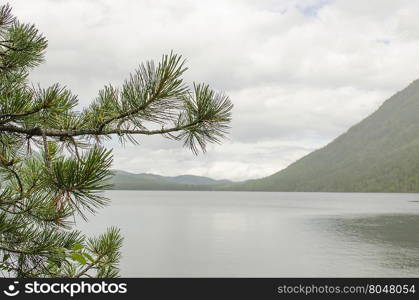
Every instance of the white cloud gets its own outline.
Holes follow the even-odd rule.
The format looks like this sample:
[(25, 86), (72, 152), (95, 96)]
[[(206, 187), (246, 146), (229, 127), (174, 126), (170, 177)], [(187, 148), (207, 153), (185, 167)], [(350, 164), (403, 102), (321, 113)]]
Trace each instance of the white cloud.
[(34, 72), (32, 79), (45, 85), (58, 81), (67, 85), (78, 95), (82, 104), (88, 103), (102, 86), (108, 83), (119, 84), (140, 62), (150, 58), (158, 59), (160, 55), (173, 49), (187, 57), (190, 69), (185, 79), (206, 82), (230, 95), (235, 105), (233, 127), (229, 141), (223, 145), (210, 147), (208, 154), (197, 158), (182, 148), (180, 144), (157, 139), (144, 139), (144, 146), (123, 148), (115, 147), (115, 167), (140, 172), (152, 172), (172, 175), (186, 173), (207, 175), (218, 178), (230, 178), (238, 180), (268, 175), (280, 169), (313, 149), (320, 147), (375, 110), (384, 100), (419, 76), (419, 64), (415, 64), (419, 45), (418, 20), (419, 3), (412, 1), (375, 0), (371, 1), (320, 0), (206, 1), (181, 0), (175, 1), (55, 1), (30, 1), (16, 0), (11, 2), (15, 13), (22, 20), (35, 23), (50, 41), (45, 64)]

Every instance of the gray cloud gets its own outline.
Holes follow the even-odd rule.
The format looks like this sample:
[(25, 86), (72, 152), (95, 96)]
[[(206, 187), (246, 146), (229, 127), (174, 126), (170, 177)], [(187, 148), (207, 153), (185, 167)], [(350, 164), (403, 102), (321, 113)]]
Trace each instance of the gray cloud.
[(144, 60), (157, 58), (173, 49), (187, 57), (190, 69), (185, 77), (189, 81), (206, 82), (230, 95), (235, 104), (232, 134), (226, 144), (210, 146), (208, 154), (195, 157), (178, 143), (157, 138), (142, 138), (142, 145), (123, 148), (113, 142), (115, 157), (115, 167), (138, 172), (150, 172), (173, 175), (187, 173), (240, 180), (268, 175), (278, 170), (311, 151), (324, 145), (372, 112), (389, 96), (419, 76), (419, 65), (415, 63), (419, 46), (418, 20), (419, 4), (413, 1), (374, 0), (370, 1), (321, 0), (203, 1), (184, 0), (174, 1), (117, 1), (106, 0), (96, 1), (16, 0), (11, 2), (15, 13), (21, 20), (34, 23), (50, 39), (45, 63), (34, 72), (32, 80), (45, 85), (60, 81), (78, 94), (82, 106), (90, 102), (100, 88), (109, 83), (118, 85)]

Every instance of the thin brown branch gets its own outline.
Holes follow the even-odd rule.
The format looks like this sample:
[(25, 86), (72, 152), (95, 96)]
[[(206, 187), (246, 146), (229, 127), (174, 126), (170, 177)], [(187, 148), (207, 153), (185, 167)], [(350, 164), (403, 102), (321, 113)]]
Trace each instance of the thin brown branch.
[(159, 98), (159, 96), (167, 78), (163, 78), (160, 82), (158, 87), (154, 95), (147, 101), (142, 105), (136, 108), (126, 112), (114, 117), (108, 119), (103, 122), (102, 123), (99, 127), (99, 131), (103, 131), (103, 128), (107, 125), (114, 121), (124, 119), (131, 116), (139, 113), (139, 112), (144, 110), (155, 101)]
[(108, 119), (101, 123), (101, 124), (99, 127), (99, 131), (102, 132), (104, 127), (114, 121), (123, 119), (133, 115), (137, 114), (141, 111), (147, 108), (151, 103), (151, 101), (147, 101), (144, 105), (141, 106), (124, 113), (114, 117)]
[(113, 129), (107, 130), (91, 129), (69, 130), (42, 129), (38, 127), (28, 129), (12, 125), (6, 125), (0, 126), (0, 132), (4, 132), (20, 134), (25, 134), (29, 136), (41, 136), (45, 135), (47, 137), (64, 137), (89, 136), (117, 135), (115, 134), (121, 135), (125, 134), (134, 135), (156, 135), (165, 134), (169, 133), (188, 129), (196, 126), (201, 123), (211, 121), (209, 120), (198, 120), (185, 125), (168, 128), (163, 128), (159, 130), (131, 130), (127, 129), (123, 130)]
[(48, 143), (47, 136), (45, 132), (46, 131), (41, 130), (42, 137), (43, 141), (45, 163), (47, 168), (48, 175), (52, 178), (51, 160)]
[(94, 261), (87, 266), (74, 276), (76, 278), (78, 278), (82, 276), (86, 275), (87, 272), (100, 262), (100, 260), (106, 255), (99, 255)]
[(6, 114), (0, 115), (0, 119), (3, 119), (8, 118), (5, 120), (1, 120), (0, 123), (0, 124), (4, 124), (8, 122), (12, 121), (17, 118), (20, 118), (25, 117), (39, 112), (45, 107), (40, 107), (33, 109), (33, 110), (21, 113), (13, 114)]

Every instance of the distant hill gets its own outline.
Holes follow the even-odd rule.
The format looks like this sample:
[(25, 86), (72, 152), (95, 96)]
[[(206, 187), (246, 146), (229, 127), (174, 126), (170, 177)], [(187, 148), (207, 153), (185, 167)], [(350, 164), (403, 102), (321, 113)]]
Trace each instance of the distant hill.
[(158, 177), (165, 181), (173, 183), (185, 184), (202, 185), (226, 184), (230, 184), (234, 182), (226, 179), (220, 180), (216, 180), (208, 177), (191, 175), (182, 175), (171, 177), (167, 177), (158, 175), (154, 175), (150, 174), (150, 175)]
[(282, 191), (335, 192), (419, 192), (419, 80), (416, 80), (403, 90), (397, 93), (382, 104), (378, 110), (340, 136), (323, 148), (313, 152), (292, 164), (285, 169), (265, 178), (248, 181), (228, 189), (238, 190)]
[(114, 175), (111, 180), (111, 184), (113, 184), (113, 189), (122, 189), (145, 190), (201, 190), (208, 189), (208, 186), (215, 185), (231, 184), (234, 182), (227, 180), (216, 180), (208, 177), (189, 175), (183, 175), (171, 177), (145, 173), (135, 174), (124, 171), (114, 170), (113, 173)]

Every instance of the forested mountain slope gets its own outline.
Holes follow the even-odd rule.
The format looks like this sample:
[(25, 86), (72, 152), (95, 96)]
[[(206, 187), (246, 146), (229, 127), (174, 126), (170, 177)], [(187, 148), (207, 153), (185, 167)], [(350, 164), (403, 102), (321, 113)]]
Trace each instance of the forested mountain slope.
[(416, 80), (403, 90), (399, 92), (383, 103), (378, 110), (340, 136), (323, 148), (313, 152), (292, 164), (285, 169), (265, 178), (250, 181), (234, 186), (227, 187), (228, 189), (249, 190), (292, 191), (356, 192), (419, 192), (419, 80)]

